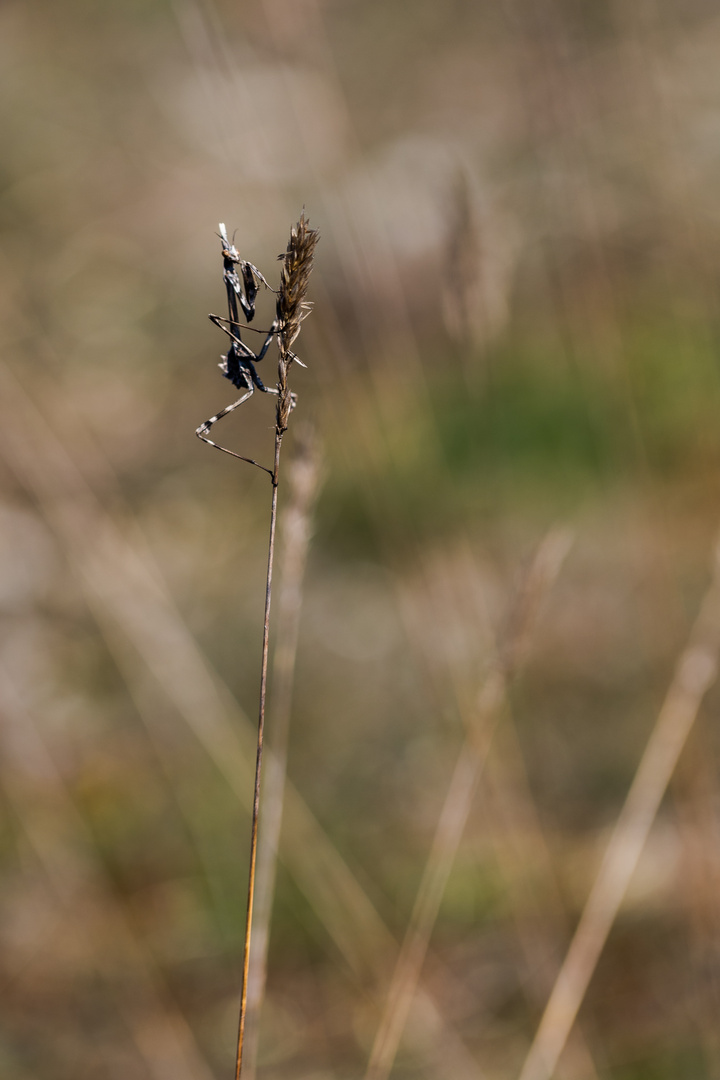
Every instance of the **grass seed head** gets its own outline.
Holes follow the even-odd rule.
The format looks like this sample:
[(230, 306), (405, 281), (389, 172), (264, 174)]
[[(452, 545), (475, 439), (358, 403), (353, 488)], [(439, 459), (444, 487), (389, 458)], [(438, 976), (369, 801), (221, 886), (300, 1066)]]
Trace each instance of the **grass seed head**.
[(304, 299), (306, 294), (313, 264), (315, 248), (319, 238), (318, 230), (310, 228), (304, 209), (297, 224), (292, 228), (286, 251), (279, 257), (282, 263), (280, 286), (277, 304), (277, 314), (280, 325), (280, 348), (277, 417), (277, 429), (280, 434), (286, 430), (290, 413), (295, 402), (288, 386), (288, 372), (294, 358), (290, 348), (300, 332), (301, 324), (310, 312), (312, 305)]
[(304, 209), (297, 224), (292, 227), (289, 241), (285, 253), (279, 257), (282, 263), (280, 287), (277, 310), (282, 327), (281, 334), (282, 352), (287, 353), (300, 331), (301, 323), (311, 310), (311, 305), (304, 299), (312, 270), (315, 248), (319, 238), (319, 230), (310, 228)]

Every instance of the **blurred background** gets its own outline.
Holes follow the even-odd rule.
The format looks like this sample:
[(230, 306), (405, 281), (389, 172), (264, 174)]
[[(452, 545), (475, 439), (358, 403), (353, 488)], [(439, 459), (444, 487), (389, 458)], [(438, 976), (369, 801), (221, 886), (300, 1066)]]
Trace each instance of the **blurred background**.
[[(226, 344), (206, 313), (225, 313), (218, 221), (270, 281), (303, 204), (322, 237), (309, 295), (316, 305), (296, 346), (308, 369), (292, 369), (299, 404), (283, 449), (289, 474), (310, 422), (321, 444), (317, 500), (306, 499), (307, 556), (288, 753), (288, 789), (257, 1064), (260, 1080), (361, 1078), (389, 1000), (393, 970), (448, 794), (462, 803), (438, 904), (392, 1077), (516, 1078), (711, 578), (719, 503), (720, 16), (710, 1), (448, 0), (129, 0), (107, 3), (5, 0), (0, 11), (2, 145), (0, 439), (0, 1000), (0, 1074), (13, 1080), (213, 1080), (233, 1074), (269, 502), (267, 477), (195, 440), (196, 426), (234, 399), (216, 366)], [(705, 698), (586, 995), (557, 1076), (622, 1080), (720, 1078), (720, 880), (717, 688)], [(219, 442), (270, 463), (274, 402), (259, 395), (217, 428)], [(456, 762), (470, 744), (471, 781), (459, 799)], [(257, 326), (272, 320), (272, 296), (259, 297)], [(499, 695), (481, 708), (483, 689), (500, 673)], [(272, 385), (275, 359), (268, 354), (260, 373)]]

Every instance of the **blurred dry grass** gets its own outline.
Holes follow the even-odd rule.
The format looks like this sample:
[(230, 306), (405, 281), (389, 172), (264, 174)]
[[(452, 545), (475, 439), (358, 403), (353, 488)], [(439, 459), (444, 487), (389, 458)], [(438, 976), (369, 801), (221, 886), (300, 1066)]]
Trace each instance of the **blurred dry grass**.
[[(544, 535), (559, 521), (576, 537), (515, 672), (447, 877), (392, 1077), (518, 1077), (709, 583), (720, 489), (718, 344), (720, 21), (711, 3), (510, 0), (502, 5), (328, 1), (129, 0), (126, 4), (10, 2), (0, 9), (2, 188), (0, 427), (0, 818), (2, 826), (0, 1073), (15, 1080), (229, 1076), (235, 1035), (252, 739), (263, 588), (266, 487), (261, 474), (202, 450), (193, 429), (232, 398), (216, 367), (220, 345), (205, 316), (222, 302), (215, 223), (226, 220), (244, 257), (269, 268), (303, 202), (324, 235), (295, 385), (326, 446), (327, 477), (316, 514), (301, 615), (283, 830), (257, 1070), (258, 1080), (342, 1080), (366, 1069), (478, 688), (492, 668), (509, 606)], [(602, 951), (557, 1076), (624, 1080), (719, 1078), (717, 689), (709, 688)], [(274, 403), (255, 399), (227, 440), (269, 464)], [(259, 299), (258, 326), (273, 315), (268, 295)]]

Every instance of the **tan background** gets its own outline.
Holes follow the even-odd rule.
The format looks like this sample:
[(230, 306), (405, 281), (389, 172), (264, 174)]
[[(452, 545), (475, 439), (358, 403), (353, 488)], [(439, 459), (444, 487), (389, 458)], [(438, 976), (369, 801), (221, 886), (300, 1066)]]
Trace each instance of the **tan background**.
[[(217, 223), (225, 220), (241, 252), (276, 282), (278, 255), (303, 204), (323, 235), (310, 293), (317, 306), (297, 345), (309, 371), (292, 371), (300, 402), (292, 424), (312, 417), (324, 444), (324, 475), (305, 589), (289, 759), (290, 778), (369, 904), (365, 915), (342, 907), (315, 839), (293, 845), (294, 865), (279, 872), (258, 1074), (262, 1080), (337, 1080), (363, 1076), (393, 969), (382, 925), (403, 937), (467, 720), (514, 600), (545, 536), (570, 544), (509, 694), (441, 905), (421, 983), (439, 1012), (414, 1004), (393, 1077), (456, 1078), (449, 1045), (477, 1077), (516, 1078), (708, 582), (719, 515), (718, 255), (720, 250), (720, 21), (711, 2), (328, 0), (28, 1), (0, 9), (2, 192), (0, 427), (0, 857), (0, 1074), (13, 1080), (216, 1078), (232, 1075), (247, 842), (247, 727), (237, 709), (255, 715), (269, 490), (261, 474), (199, 444), (193, 429), (233, 398), (215, 366), (225, 345), (205, 316), (224, 307)], [(718, 1077), (718, 691), (709, 692), (582, 1007), (564, 1076), (633, 1080)], [(259, 396), (222, 426), (230, 446), (269, 460), (273, 403)], [(260, 297), (259, 326), (273, 316), (271, 299)]]

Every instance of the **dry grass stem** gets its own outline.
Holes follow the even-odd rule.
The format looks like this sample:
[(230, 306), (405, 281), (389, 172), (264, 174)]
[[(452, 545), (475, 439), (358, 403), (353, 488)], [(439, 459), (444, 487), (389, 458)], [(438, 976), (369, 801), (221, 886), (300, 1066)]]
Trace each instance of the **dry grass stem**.
[(514, 675), (525, 651), (541, 601), (552, 586), (572, 540), (566, 530), (557, 529), (549, 533), (540, 547), (512, 610), (505, 639), (494, 666), (479, 691), (473, 713), (465, 717), (467, 733), (453, 772), (408, 927), (395, 968), (366, 1072), (366, 1080), (386, 1080), (390, 1073), (404, 1030), (426, 956), (430, 938), (471, 807), (472, 801), (505, 699), (508, 680)]
[(303, 212), (297, 226), (293, 227), (282, 263), (280, 287), (277, 303), (279, 353), (274, 463), (271, 475), (272, 490), (261, 665), (260, 695), (251, 832), (250, 857), (241, 996), (235, 1076), (240, 1080), (242, 1069), (247, 1002), (255, 884), (267, 684), (269, 636), (281, 447), (291, 412), (296, 400), (288, 385), (289, 370), (295, 356), (289, 349), (300, 332), (300, 326), (310, 309), (305, 299), (319, 232), (310, 228)]
[(720, 1075), (720, 1032), (716, 1020), (720, 1010), (720, 987), (712, 960), (708, 966), (708, 956), (717, 957), (720, 952), (720, 914), (717, 901), (720, 890), (720, 793), (718, 785), (717, 767), (711, 730), (709, 726), (699, 729), (684, 755), (673, 788), (673, 804), (676, 812), (682, 851), (678, 876), (682, 883), (680, 901), (687, 914), (690, 931), (688, 952), (696, 982), (704, 981), (706, 991), (693, 999), (692, 1022), (703, 1050), (704, 1062), (708, 1080), (717, 1080)]
[(260, 1015), (266, 982), (267, 958), (286, 780), (287, 749), (302, 599), (302, 588), (311, 533), (312, 514), (320, 483), (321, 461), (315, 433), (306, 425), (296, 436), (296, 451), (288, 475), (288, 506), (281, 518), (280, 588), (276, 607), (278, 631), (274, 652), (271, 692), (271, 724), (267, 748), (273, 752), (266, 762), (260, 810), (264, 827), (259, 834), (255, 891), (255, 913), (249, 969), (245, 1047), (245, 1073), (251, 1080), (255, 1076), (259, 1039)]
[(716, 547), (712, 582), (703, 602), (687, 646), (679, 658), (673, 679), (610, 840), (604, 857), (520, 1075), (520, 1080), (548, 1080), (553, 1075), (602, 950), (618, 912), (679, 757), (696, 717), (703, 697), (716, 678), (720, 643), (720, 548)]
[[(525, 761), (511, 712), (506, 708), (501, 728), (497, 731), (483, 781), (484, 809), (489, 823), (488, 832), (514, 920), (516, 937), (525, 962), (525, 971), (522, 980), (525, 995), (533, 1010), (543, 1008), (562, 960), (562, 950), (567, 934), (566, 910), (527, 774)], [(598, 1076), (591, 1054), (581, 1031), (578, 1027), (573, 1033), (558, 1068), (558, 1080), (597, 1080)]]

